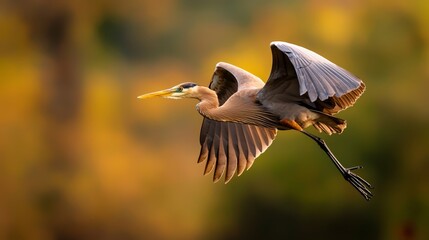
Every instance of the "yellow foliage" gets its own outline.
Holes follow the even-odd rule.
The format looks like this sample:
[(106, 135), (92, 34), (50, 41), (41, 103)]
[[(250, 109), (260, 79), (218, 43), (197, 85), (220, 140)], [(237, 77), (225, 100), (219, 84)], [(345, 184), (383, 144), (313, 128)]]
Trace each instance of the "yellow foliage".
[[(429, 220), (427, 159), (429, 109), (426, 105), (429, 74), (429, 18), (427, 1), (294, 1), (208, 1), (147, 0), (95, 2), (74, 1), (58, 4), (48, 1), (6, 4), (0, 11), (0, 239), (170, 239), (277, 238), (285, 236), (303, 239), (310, 238), (353, 237), (357, 239), (427, 239), (429, 234), (425, 224)], [(326, 139), (347, 165), (365, 165), (364, 176), (376, 185), (374, 200), (367, 205), (347, 186), (315, 145), (296, 134), (281, 132), (273, 146), (256, 161), (253, 168), (227, 185), (211, 183), (211, 177), (201, 177), (203, 165), (198, 165), (200, 117), (194, 108), (196, 101), (157, 99), (141, 101), (135, 97), (141, 94), (170, 87), (182, 82), (195, 82), (201, 85), (208, 85), (216, 63), (222, 61), (234, 64), (266, 80), (271, 70), (270, 41), (293, 42), (319, 51), (342, 66), (348, 66), (367, 83), (368, 89), (353, 109), (339, 113), (348, 120), (349, 126), (344, 134)]]

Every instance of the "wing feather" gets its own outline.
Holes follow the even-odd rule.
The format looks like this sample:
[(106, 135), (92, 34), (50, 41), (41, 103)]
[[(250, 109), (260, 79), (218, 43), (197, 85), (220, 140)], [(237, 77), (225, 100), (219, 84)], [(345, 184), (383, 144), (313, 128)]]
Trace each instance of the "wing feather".
[[(277, 130), (272, 128), (267, 128), (251, 125), (229, 122), (220, 122), (205, 118), (203, 124), (205, 129), (210, 129), (207, 131), (202, 131), (203, 136), (201, 136), (202, 148), (209, 149), (201, 151), (199, 159), (203, 161), (207, 160), (205, 168), (204, 176), (214, 170), (213, 181), (217, 182), (225, 172), (225, 183), (229, 182), (235, 174), (240, 175), (251, 167), (255, 159), (266, 150), (275, 138)], [(203, 154), (208, 157), (202, 157), (201, 154)]]
[(199, 157), (197, 163), (203, 162), (207, 160), (209, 155), (210, 148), (212, 143), (212, 138), (214, 131), (214, 124), (210, 121), (207, 120), (209, 119), (204, 118), (200, 133), (200, 139), (201, 149)]
[[(243, 129), (244, 137), (245, 137), (245, 141), (249, 150), (248, 153), (248, 160), (255, 157), (257, 154), (257, 149), (255, 141), (253, 138), (251, 127), (250, 125), (245, 125)], [(253, 162), (253, 159), (252, 160)]]
[[(277, 49), (286, 54), (294, 67), (297, 73), (300, 84), (300, 92), (303, 94), (308, 91), (309, 93), (310, 99), (313, 103), (318, 98), (323, 101), (330, 97), (335, 96), (339, 97), (359, 87), (362, 81), (347, 71), (314, 52), (296, 45), (284, 42), (274, 42), (271, 44), (273, 51)], [(318, 88), (318, 87), (322, 81), (324, 85), (329, 85), (334, 86), (340, 84), (344, 86), (332, 95), (326, 93), (324, 88)], [(315, 85), (316, 89), (309, 88), (307, 87), (312, 84)], [(329, 70), (324, 72), (322, 69)]]
[(217, 160), (215, 166), (215, 171), (213, 177), (213, 181), (216, 182), (220, 179), (224, 172), (226, 168), (227, 162), (227, 155), (226, 155), (228, 151), (227, 146), (228, 142), (226, 134), (226, 130), (228, 126), (224, 124), (220, 124), (219, 127), (220, 127), (219, 136), (219, 143)]
[(210, 142), (210, 140), (207, 142), (211, 143), (209, 149), (211, 150), (210, 151), (208, 155), (208, 159), (206, 163), (205, 172), (204, 170), (204, 175), (209, 174), (213, 169), (216, 163), (218, 155), (219, 143), (220, 142), (219, 135), (220, 127), (218, 124), (214, 124), (214, 128), (213, 135), (209, 136), (209, 139), (212, 138), (212, 141)]
[(239, 124), (234, 123), (234, 125), (237, 138), (237, 142), (236, 142), (238, 149), (238, 166), (237, 175), (239, 176), (243, 173), (246, 168), (247, 165), (248, 151), (247, 143), (245, 139), (243, 131), (243, 127)]
[[(200, 138), (201, 149), (198, 162), (207, 161), (204, 170), (204, 174), (210, 173), (214, 168), (213, 181), (217, 182), (224, 174), (226, 183), (230, 181), (236, 172), (239, 177), (245, 170), (250, 168), (255, 160), (272, 142), (276, 135), (277, 129), (234, 122), (217, 121), (208, 118), (204, 118), (201, 129)], [(264, 85), (262, 80), (242, 69), (227, 63), (217, 63), (209, 88), (217, 92), (220, 107), (236, 92), (246, 89), (261, 89)], [(248, 117), (262, 121), (264, 117), (252, 114)]]
[(258, 128), (253, 125), (249, 125), (250, 130), (249, 132), (251, 133), (252, 137), (254, 140), (257, 152), (256, 151), (256, 155), (260, 155), (259, 154), (262, 150), (262, 140), (260, 135), (259, 134)]
[(228, 158), (226, 171), (225, 176), (225, 183), (228, 183), (232, 178), (235, 173), (237, 168), (238, 160), (237, 154), (238, 150), (236, 137), (234, 136), (235, 134), (232, 129), (236, 127), (232, 124), (227, 126), (227, 130), (228, 136), (227, 140), (228, 148)]
[[(258, 95), (258, 98), (263, 104), (265, 99), (273, 99), (273, 95), (280, 94), (294, 96), (300, 96), (302, 101), (306, 104), (316, 106), (318, 110), (326, 113), (333, 114), (352, 106), (364, 91), (365, 87), (364, 82), (349, 72), (316, 53), (302, 47), (286, 42), (272, 42), (271, 46), (273, 57), (273, 63), (270, 76), (265, 86)], [(288, 81), (297, 81), (300, 88), (296, 90), (289, 87)]]
[(247, 88), (261, 88), (264, 86), (264, 82), (257, 77), (250, 73), (240, 68), (228, 63), (219, 62), (216, 66), (212, 79), (209, 85), (209, 88), (216, 91), (219, 101), (220, 106), (233, 94), (238, 91)]

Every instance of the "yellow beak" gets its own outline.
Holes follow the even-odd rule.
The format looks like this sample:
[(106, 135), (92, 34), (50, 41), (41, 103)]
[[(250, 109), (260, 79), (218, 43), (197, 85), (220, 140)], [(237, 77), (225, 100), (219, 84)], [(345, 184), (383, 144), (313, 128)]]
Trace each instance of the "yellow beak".
[(155, 92), (144, 94), (137, 97), (137, 98), (141, 99), (145, 99), (155, 97), (166, 97), (171, 96), (172, 92), (173, 94), (175, 90), (171, 89), (165, 89), (167, 90), (163, 90)]

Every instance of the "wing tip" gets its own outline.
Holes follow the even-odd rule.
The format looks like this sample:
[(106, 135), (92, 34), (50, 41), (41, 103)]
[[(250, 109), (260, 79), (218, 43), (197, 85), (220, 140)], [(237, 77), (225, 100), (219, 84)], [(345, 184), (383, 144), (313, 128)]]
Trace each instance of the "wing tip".
[(272, 41), (270, 44), (271, 48), (273, 46), (275, 46), (281, 42), (279, 41)]
[(221, 62), (223, 61), (219, 62), (218, 62), (215, 67), (215, 70), (220, 68), (225, 69), (226, 69), (231, 66), (233, 66), (232, 64), (225, 62)]
[(279, 45), (283, 44), (287, 44), (287, 42), (281, 41), (272, 41), (270, 44), (271, 47), (276, 46), (277, 47)]
[(282, 45), (286, 42), (280, 41), (272, 41), (270, 44), (270, 48), (273, 50), (271, 51), (276, 50), (280, 50), (280, 45)]
[(234, 175), (231, 176), (226, 179), (225, 179), (224, 183), (225, 185), (229, 183), (232, 179)]
[(213, 178), (213, 183), (215, 183), (219, 182), (219, 181), (221, 177), (218, 178), (214, 177)]
[(284, 48), (288, 48), (288, 49), (292, 48), (305, 49), (305, 48), (296, 44), (290, 43), (291, 42), (279, 41), (273, 41), (270, 43), (270, 47), (272, 48), (274, 47), (280, 50), (281, 50), (282, 46)]

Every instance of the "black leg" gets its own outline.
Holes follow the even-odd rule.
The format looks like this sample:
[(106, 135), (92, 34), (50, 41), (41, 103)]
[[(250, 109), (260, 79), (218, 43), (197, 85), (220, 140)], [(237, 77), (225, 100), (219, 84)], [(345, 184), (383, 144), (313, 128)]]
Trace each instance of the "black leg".
[(351, 183), (354, 188), (358, 190), (363, 197), (367, 200), (370, 200), (373, 195), (369, 189), (367, 188), (373, 188), (368, 182), (351, 171), (362, 168), (362, 166), (357, 166), (349, 168), (346, 168), (342, 166), (342, 165), (336, 158), (328, 147), (324, 140), (318, 137), (304, 131), (300, 131), (303, 133), (315, 141), (316, 141), (319, 146), (320, 146), (333, 162), (337, 168), (346, 180)]

